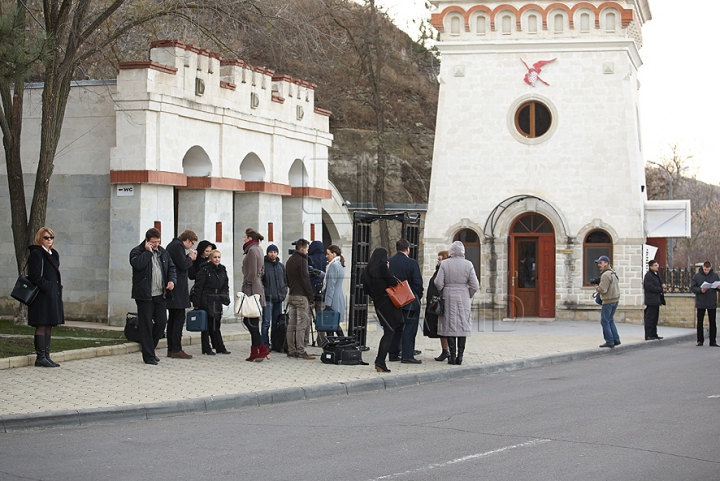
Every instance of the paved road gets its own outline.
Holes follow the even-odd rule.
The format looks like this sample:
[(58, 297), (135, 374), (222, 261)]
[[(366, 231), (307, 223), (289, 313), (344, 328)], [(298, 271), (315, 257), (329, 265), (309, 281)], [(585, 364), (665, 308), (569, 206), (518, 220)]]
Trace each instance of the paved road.
[(215, 413), (67, 429), (10, 433), (0, 436), (0, 480), (99, 480), (175, 479), (312, 480), (512, 480), (557, 481), (633, 480), (638, 481), (717, 480), (720, 476), (719, 424), (720, 402), (720, 349), (698, 348), (691, 341), (657, 348), (622, 352), (615, 355), (521, 371), (472, 377), (414, 387)]

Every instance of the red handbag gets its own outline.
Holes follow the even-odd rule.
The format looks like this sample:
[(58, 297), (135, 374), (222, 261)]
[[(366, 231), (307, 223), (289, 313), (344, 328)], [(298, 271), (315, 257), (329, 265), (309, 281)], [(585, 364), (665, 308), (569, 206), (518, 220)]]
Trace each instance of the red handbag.
[(415, 300), (415, 297), (407, 281), (400, 281), (397, 285), (386, 288), (386, 291), (396, 309), (409, 304)]

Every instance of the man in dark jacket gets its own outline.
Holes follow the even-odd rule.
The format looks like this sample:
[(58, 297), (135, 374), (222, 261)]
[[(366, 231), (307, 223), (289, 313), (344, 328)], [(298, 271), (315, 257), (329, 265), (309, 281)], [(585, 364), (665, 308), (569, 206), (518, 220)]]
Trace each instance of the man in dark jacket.
[(648, 261), (649, 270), (645, 275), (643, 280), (644, 296), (644, 303), (646, 307), (644, 314), (644, 318), (645, 340), (658, 340), (663, 338), (658, 336), (657, 329), (660, 306), (664, 304), (664, 293), (666, 286), (664, 279), (659, 276), (659, 264), (654, 260)]
[(415, 338), (418, 330), (420, 307), (420, 302), (423, 292), (423, 282), (418, 263), (415, 259), (409, 257), (410, 242), (405, 239), (401, 239), (396, 242), (396, 254), (389, 258), (389, 267), (392, 274), (401, 281), (408, 281), (416, 300), (401, 308), (404, 320), (403, 325), (396, 329), (393, 334), (389, 356), (390, 361), (399, 360), (399, 353), (401, 350), (402, 356), (401, 362), (406, 363), (420, 364), (422, 361), (414, 358), (415, 346)]
[(288, 324), (287, 331), (288, 357), (309, 360), (316, 359), (305, 351), (305, 331), (310, 321), (309, 309), (313, 306), (314, 295), (310, 280), (307, 254), (309, 246), (309, 242), (303, 238), (295, 242), (296, 249), (286, 263), (286, 276), (289, 289), (288, 302)]
[(155, 354), (155, 349), (165, 329), (166, 321), (166, 298), (171, 296), (177, 279), (175, 267), (168, 253), (160, 246), (161, 236), (159, 229), (151, 228), (146, 232), (145, 239), (142, 243), (131, 250), (129, 258), (133, 273), (132, 278), (132, 297), (135, 301), (137, 306), (142, 355), (145, 364), (158, 365), (159, 359)]
[(186, 230), (168, 244), (166, 249), (176, 269), (177, 281), (171, 298), (166, 300), (168, 312), (167, 334), (168, 346), (167, 357), (189, 359), (193, 357), (183, 351), (181, 341), (183, 328), (185, 320), (185, 309), (190, 307), (188, 280), (188, 272), (197, 256), (197, 251), (191, 249), (198, 239), (197, 235), (191, 230)]
[(283, 303), (287, 295), (288, 289), (286, 278), (285, 267), (279, 258), (279, 250), (276, 245), (272, 244), (266, 249), (266, 255), (264, 259), (264, 273), (262, 277), (266, 304), (263, 313), (263, 321), (261, 333), (264, 345), (270, 348), (270, 335), (269, 337), (270, 325), (274, 331), (278, 317), (282, 314)]
[(717, 273), (713, 271), (711, 263), (707, 260), (694, 276), (691, 283), (691, 290), (696, 296), (696, 300), (695, 305), (697, 313), (697, 346), (702, 346), (704, 342), (704, 331), (703, 327), (705, 311), (707, 310), (709, 322), (709, 346), (718, 347), (716, 340), (717, 330), (716, 321), (717, 299), (717, 284), (713, 288), (714, 283), (719, 282), (720, 278)]

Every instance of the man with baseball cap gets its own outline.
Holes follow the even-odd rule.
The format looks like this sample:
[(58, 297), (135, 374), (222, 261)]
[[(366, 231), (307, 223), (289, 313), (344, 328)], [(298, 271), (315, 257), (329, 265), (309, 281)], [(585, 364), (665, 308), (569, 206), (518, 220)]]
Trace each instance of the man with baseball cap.
[(618, 306), (620, 297), (619, 280), (617, 275), (610, 265), (610, 259), (606, 256), (600, 256), (595, 262), (601, 271), (600, 282), (596, 290), (602, 301), (601, 314), (601, 322), (605, 343), (599, 346), (602, 348), (613, 348), (621, 344), (614, 320), (614, 315)]

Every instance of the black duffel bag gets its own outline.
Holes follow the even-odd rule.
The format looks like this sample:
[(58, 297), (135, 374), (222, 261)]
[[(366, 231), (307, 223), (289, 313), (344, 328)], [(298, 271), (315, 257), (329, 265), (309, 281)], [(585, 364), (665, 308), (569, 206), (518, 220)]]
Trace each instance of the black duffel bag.
[(141, 336), (139, 330), (139, 322), (138, 318), (137, 313), (127, 313), (126, 318), (126, 325), (124, 331), (125, 336), (129, 341), (134, 342), (141, 343)]
[(321, 358), (321, 362), (328, 364), (357, 365), (369, 365), (362, 360), (362, 353), (359, 348), (359, 344), (355, 337), (341, 336), (327, 336), (326, 341)]

